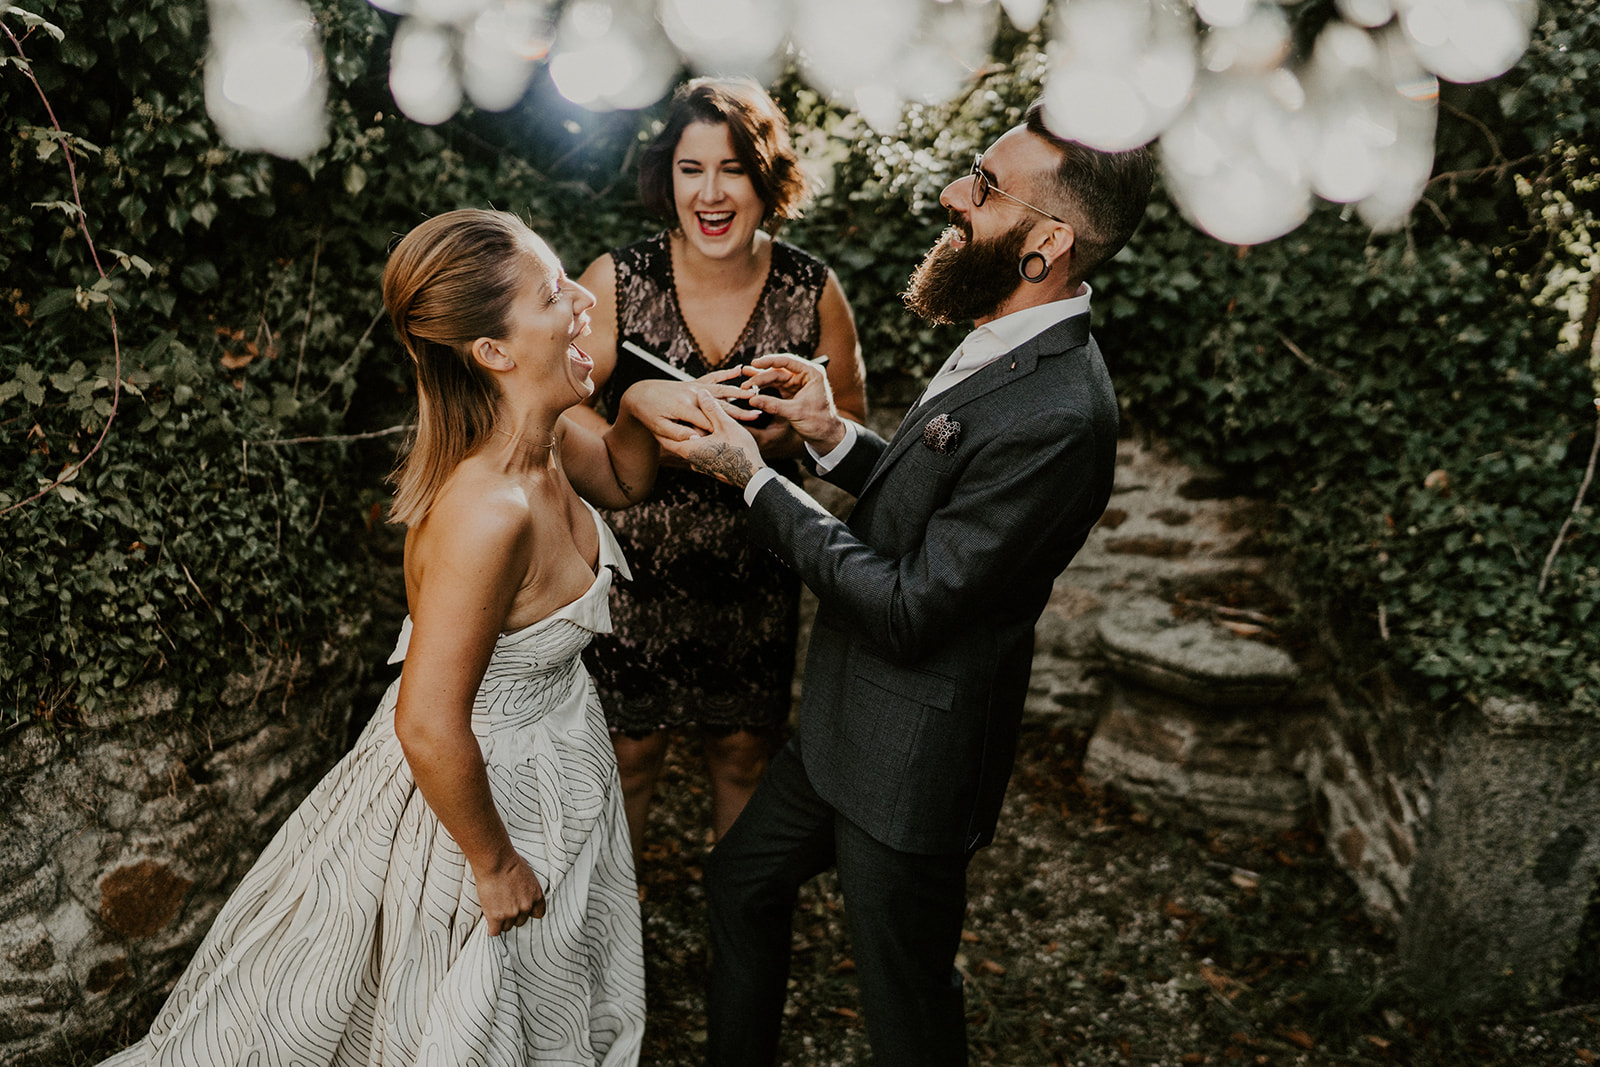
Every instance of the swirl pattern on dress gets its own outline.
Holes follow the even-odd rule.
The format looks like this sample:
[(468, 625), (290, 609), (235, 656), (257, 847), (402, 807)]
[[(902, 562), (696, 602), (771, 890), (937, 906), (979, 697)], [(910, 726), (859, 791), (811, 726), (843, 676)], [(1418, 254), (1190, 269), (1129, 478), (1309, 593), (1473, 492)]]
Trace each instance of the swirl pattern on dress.
[[(585, 595), (538, 623), (499, 638), (476, 699), (471, 726), (484, 754), (492, 795), (515, 848), (530, 862), (545, 891), (546, 916), (489, 938), (469, 863), (419, 793), (393, 730), (398, 679), (352, 749), (286, 822), (229, 899), (144, 1040), (107, 1061), (104, 1067), (300, 1065), (304, 1067), (594, 1065), (617, 1067), (638, 1062), (645, 1014), (640, 914), (617, 771), (600, 703), (579, 655), (595, 634), (610, 629), (607, 601), (614, 566), (626, 572), (616, 541), (597, 514), (602, 565)], [(410, 633), (408, 618), (392, 661), (403, 659)]]

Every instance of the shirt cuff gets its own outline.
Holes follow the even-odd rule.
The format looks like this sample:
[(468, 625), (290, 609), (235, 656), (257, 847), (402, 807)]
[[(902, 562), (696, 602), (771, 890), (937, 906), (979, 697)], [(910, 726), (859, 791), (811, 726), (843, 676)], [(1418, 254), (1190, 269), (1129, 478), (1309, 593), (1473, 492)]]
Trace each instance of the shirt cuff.
[(828, 472), (838, 465), (846, 456), (857, 440), (857, 431), (855, 423), (848, 419), (842, 419), (845, 430), (844, 436), (840, 443), (825, 455), (819, 454), (808, 441), (805, 446), (815, 463), (819, 472)]
[(779, 476), (777, 471), (770, 467), (764, 466), (755, 472), (743, 490), (744, 499), (747, 505), (752, 505), (759, 490), (769, 481)]

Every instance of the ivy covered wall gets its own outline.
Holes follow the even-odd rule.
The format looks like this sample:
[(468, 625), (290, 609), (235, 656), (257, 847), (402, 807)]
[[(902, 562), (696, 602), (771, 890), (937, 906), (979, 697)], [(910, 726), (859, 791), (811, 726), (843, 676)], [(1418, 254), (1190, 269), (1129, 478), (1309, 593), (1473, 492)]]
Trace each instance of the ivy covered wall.
[[(386, 86), (390, 24), (364, 0), (328, 0), (316, 6), (333, 86), (330, 144), (303, 164), (229, 149), (204, 112), (201, 76), (206, 36), (204, 0), (35, 0), (28, 9), (62, 31), (61, 39), (11, 13), (0, 18), (21, 44), (0, 37), (0, 123), (5, 135), (0, 267), (0, 625), (0, 728), (45, 718), (67, 728), (146, 681), (176, 687), (175, 713), (205, 714), (226, 672), (246, 657), (273, 660), (317, 644), (366, 585), (367, 537), (386, 495), (382, 483), (409, 412), (408, 377), (381, 310), (378, 279), (390, 244), (426, 216), (457, 207), (494, 205), (524, 215), (574, 262), (640, 229), (616, 177), (634, 140), (633, 117), (594, 120), (564, 170), (544, 165), (580, 139), (559, 124), (478, 119), (428, 129), (397, 117)], [(23, 505), (98, 445), (100, 450), (65, 484)], [(62, 157), (71, 151), (78, 190)]]
[[(1239, 488), (1280, 504), (1273, 546), (1292, 556), (1304, 631), (1328, 646), (1355, 701), (1376, 704), (1393, 678), (1440, 712), (1502, 693), (1593, 714), (1600, 710), (1600, 632), (1592, 623), (1600, 592), (1595, 492), (1576, 505), (1595, 458), (1600, 368), (1592, 354), (1600, 300), (1600, 256), (1590, 232), (1599, 209), (1600, 10), (1594, 0), (1546, 3), (1531, 47), (1519, 66), (1500, 79), (1474, 86), (1442, 85), (1435, 177), (1404, 231), (1376, 236), (1336, 205), (1323, 204), (1308, 223), (1281, 239), (1245, 249), (1224, 245), (1196, 231), (1165, 201), (1156, 202), (1130, 246), (1096, 279), (1095, 325), (1129, 420), (1175, 444), (1189, 459), (1218, 468)], [(1006, 65), (987, 74), (964, 100), (913, 114), (899, 139), (863, 137), (837, 172), (834, 196), (801, 230), (833, 256), (857, 305), (888, 306), (910, 263), (943, 224), (937, 193), (1034, 98), (1044, 66), (1036, 40), (1000, 41)], [(959, 339), (960, 331), (932, 331), (903, 313), (879, 317), (863, 334), (872, 373), (927, 373)], [(1333, 13), (1326, 3), (1289, 5), (1302, 47)]]
[[(331, 143), (303, 164), (232, 151), (220, 142), (204, 111), (199, 80), (206, 36), (203, 0), (32, 0), (63, 38), (0, 15), (22, 49), (1, 41), (0, 126), (5, 135), (0, 277), (0, 727), (47, 719), (70, 731), (83, 715), (153, 681), (175, 688), (174, 714), (204, 716), (226, 667), (245, 655), (274, 659), (320, 639), (367, 586), (368, 542), (410, 399), (402, 365), (381, 316), (377, 282), (388, 245), (426, 214), (493, 204), (525, 215), (576, 271), (600, 250), (650, 231), (631, 185), (633, 155), (654, 114), (582, 115), (538, 83), (518, 110), (421, 127), (397, 117), (385, 85), (391, 22), (362, 0), (317, 0), (331, 83)], [(1600, 588), (1592, 503), (1575, 513), (1547, 573), (1544, 565), (1576, 498), (1594, 434), (1593, 373), (1580, 346), (1592, 262), (1594, 69), (1600, 69), (1596, 0), (1548, 5), (1533, 48), (1515, 72), (1480, 87), (1444, 87), (1437, 179), (1406, 232), (1375, 237), (1331, 206), (1286, 238), (1244, 250), (1218, 244), (1159, 202), (1133, 245), (1097, 280), (1097, 327), (1129, 418), (1282, 506), (1276, 539), (1293, 558), (1310, 617), (1328, 617), (1353, 685), (1392, 673), (1441, 708), (1499, 690), (1592, 710), (1600, 706), (1600, 643), (1588, 621)], [(943, 107), (913, 110), (897, 137), (881, 137), (790, 80), (777, 91), (828, 183), (820, 200), (785, 236), (829, 258), (852, 298), (875, 388), (917, 378), (945, 356), (962, 331), (924, 327), (899, 306), (897, 292), (946, 219), (936, 195), (1035, 95), (1043, 68), (1039, 41), (1006, 31), (968, 97)], [(71, 152), (99, 268), (82, 234), (64, 153)], [(1330, 10), (1315, 1), (1291, 8), (1305, 40)], [(22, 503), (98, 446), (77, 476), (33, 503)], [(57, 134), (30, 71), (67, 135)]]

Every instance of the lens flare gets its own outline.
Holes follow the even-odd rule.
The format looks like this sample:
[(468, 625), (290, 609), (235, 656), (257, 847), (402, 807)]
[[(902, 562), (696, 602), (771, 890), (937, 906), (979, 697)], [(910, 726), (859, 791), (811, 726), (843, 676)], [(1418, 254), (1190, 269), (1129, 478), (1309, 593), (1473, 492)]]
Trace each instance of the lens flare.
[(1293, 78), (1281, 71), (1276, 74), (1205, 75), (1198, 81), (1192, 103), (1161, 138), (1162, 171), (1175, 201), (1189, 222), (1220, 240), (1245, 245), (1274, 239), (1297, 227), (1309, 214), (1312, 201), (1309, 178), (1301, 153), (1303, 119), (1295, 103), (1300, 97), (1298, 87), (1285, 84)]
[(471, 23), (461, 41), (462, 79), (467, 95), (477, 106), (494, 111), (505, 111), (520, 100), (532, 76), (534, 61), (546, 54), (550, 43), (550, 29), (539, 6), (534, 4), (510, 2), (495, 5), (481, 12)]
[(489, 6), (490, 0), (409, 0), (410, 13), (422, 19), (443, 25), (454, 25), (458, 26), (468, 24)]
[(1385, 149), (1375, 190), (1357, 203), (1359, 217), (1377, 232), (1399, 229), (1419, 200), (1432, 173), (1438, 97), (1438, 80), (1422, 67), (1399, 27), (1390, 25), (1374, 37), (1380, 53), (1381, 83), (1392, 88), (1396, 134), (1394, 142)]
[(1346, 203), (1360, 200), (1374, 191), (1380, 179), (1384, 151), (1397, 140), (1397, 120), (1393, 111), (1402, 103), (1391, 85), (1382, 85), (1378, 50), (1368, 33), (1344, 23), (1329, 23), (1319, 36), (1302, 79), (1309, 101), (1307, 111), (1313, 130), (1307, 152), (1314, 191), (1325, 200)]
[(774, 76), (780, 65), (779, 54), (786, 39), (792, 12), (788, 0), (661, 0), (662, 25), (672, 42), (698, 71), (721, 74), (747, 74), (765, 82)]
[(1186, 104), (1196, 73), (1194, 35), (1188, 15), (1172, 4), (1140, 0), (1077, 0), (1061, 9), (1043, 96), (1048, 126), (1060, 135), (1105, 151), (1123, 151), (1146, 143), (1160, 134)]
[(206, 107), (223, 138), (236, 148), (266, 151), (287, 158), (305, 158), (326, 143), (326, 79), (310, 9), (295, 0), (269, 0), (248, 4), (232, 0), (214, 0), (210, 6), (211, 40), (204, 73)]
[(549, 73), (558, 90), (569, 100), (593, 110), (637, 109), (655, 103), (666, 94), (680, 68), (673, 49), (649, 11), (642, 10), (624, 0), (579, 0), (565, 8), (557, 32), (557, 44), (550, 60)]
[(797, 7), (792, 35), (806, 80), (834, 98), (847, 102), (866, 101), (862, 115), (880, 133), (894, 130), (905, 102), (940, 103), (950, 98), (984, 61), (985, 44), (993, 38), (999, 16), (999, 6), (987, 0), (874, 0), (869, 5), (858, 0), (808, 0)]
[[(1502, 75), (1527, 50), (1535, 24), (1538, 0), (1334, 0), (1309, 57), (1301, 62), (1285, 0), (997, 0), (367, 0), (401, 19), (391, 55), (390, 84), (397, 106), (415, 122), (442, 123), (468, 99), (482, 109), (515, 107), (540, 61), (563, 96), (595, 111), (646, 107), (662, 99), (683, 72), (748, 76), (769, 84), (792, 62), (810, 86), (856, 112), (850, 128), (892, 136), (919, 104), (937, 105), (955, 97), (986, 64), (1002, 14), (1020, 31), (1033, 33), (1051, 9), (1041, 74), (1045, 121), (1058, 134), (1112, 152), (1160, 140), (1168, 186), (1187, 218), (1222, 240), (1254, 244), (1298, 226), (1315, 197), (1352, 205), (1375, 230), (1401, 225), (1423, 193), (1432, 165), (1440, 79), (1470, 83)], [(212, 44), (206, 67), (206, 106), (229, 143), (294, 157), (309, 154), (326, 142), (324, 63), (306, 0), (211, 0)]]
[(1047, 0), (1001, 0), (1001, 6), (1014, 27), (1023, 32), (1031, 32), (1039, 23), (1043, 15)]
[(1498, 76), (1511, 68), (1527, 48), (1537, 11), (1533, 0), (1402, 0), (1400, 21), (1423, 66), (1444, 80), (1469, 84)]
[(1264, 72), (1279, 67), (1289, 54), (1292, 42), (1289, 23), (1283, 11), (1275, 5), (1254, 6), (1246, 18), (1237, 25), (1213, 26), (1205, 34), (1201, 43), (1201, 58), (1205, 69), (1214, 72)]
[(1215, 27), (1236, 27), (1245, 24), (1256, 8), (1258, 0), (1194, 0), (1195, 11), (1207, 25)]
[(450, 118), (460, 107), (463, 97), (461, 82), (457, 74), (453, 43), (448, 30), (438, 25), (420, 20), (408, 20), (399, 27), (391, 54), (390, 88), (397, 105), (413, 121), (426, 125), (436, 125)]
[(1336, 7), (1344, 19), (1354, 26), (1366, 28), (1375, 28), (1383, 25), (1391, 19), (1395, 12), (1393, 0), (1336, 0)]

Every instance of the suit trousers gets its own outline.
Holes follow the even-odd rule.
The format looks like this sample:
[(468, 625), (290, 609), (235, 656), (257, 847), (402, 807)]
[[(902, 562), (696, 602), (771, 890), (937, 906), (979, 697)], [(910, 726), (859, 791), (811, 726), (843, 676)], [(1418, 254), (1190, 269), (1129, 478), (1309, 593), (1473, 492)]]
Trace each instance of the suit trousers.
[(708, 1002), (709, 1028), (708, 1064), (712, 1067), (765, 1067), (775, 1063), (790, 963), (792, 918), (800, 885), (829, 867), (836, 865), (869, 1040), (877, 1067), (955, 1067), (968, 1063), (961, 976), (954, 967), (966, 904), (966, 872), (971, 854), (923, 855), (901, 852), (879, 842), (833, 809), (813, 789), (793, 740), (779, 752), (735, 824), (713, 850), (706, 865), (712, 960)]

